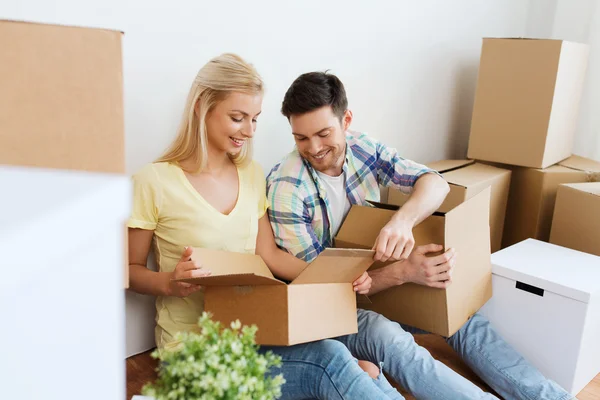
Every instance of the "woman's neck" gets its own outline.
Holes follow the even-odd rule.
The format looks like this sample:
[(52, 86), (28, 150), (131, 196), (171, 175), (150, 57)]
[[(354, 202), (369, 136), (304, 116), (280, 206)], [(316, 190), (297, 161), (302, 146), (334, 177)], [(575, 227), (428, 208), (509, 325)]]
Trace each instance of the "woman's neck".
[[(216, 176), (220, 175), (226, 168), (233, 164), (226, 152), (219, 151), (215, 149), (208, 146), (207, 152), (207, 156), (205, 168), (201, 171), (197, 171), (196, 173), (205, 173)], [(198, 167), (192, 159), (187, 159), (180, 162), (179, 163), (181, 167), (189, 173), (195, 174), (194, 172)]]
[(233, 163), (227, 154), (228, 153), (222, 152), (212, 151), (209, 147), (208, 152), (207, 162), (205, 168), (203, 172), (215, 175), (218, 175)]

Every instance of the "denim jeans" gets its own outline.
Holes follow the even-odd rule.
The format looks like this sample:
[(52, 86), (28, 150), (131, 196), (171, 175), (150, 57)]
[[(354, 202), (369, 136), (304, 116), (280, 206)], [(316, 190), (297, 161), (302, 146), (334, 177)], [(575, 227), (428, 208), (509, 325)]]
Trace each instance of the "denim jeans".
[[(417, 345), (411, 333), (425, 333), (414, 328), (404, 327), (372, 311), (358, 310), (358, 333), (337, 338), (348, 348), (355, 357), (373, 362), (382, 361), (384, 371), (418, 399), (452, 400), (469, 399), (497, 399), (492, 395), (484, 392), (472, 383), (432, 357), (426, 349)], [(505, 399), (544, 400), (564, 400), (574, 398), (553, 381), (547, 379), (504, 341), (493, 329), (485, 317), (475, 314), (458, 332), (446, 340), (449, 344), (473, 370), (476, 374)]]
[(404, 399), (389, 383), (381, 372), (377, 379), (373, 379), (359, 367), (357, 361), (352, 355), (346, 346), (337, 340), (328, 339), (287, 347), (261, 346), (260, 351), (264, 352), (270, 350), (282, 357), (282, 366), (278, 368), (272, 368), (268, 374), (275, 375), (282, 373), (286, 381), (282, 388), (282, 400), (289, 400), (313, 399), (330, 400), (355, 399), (361, 400), (380, 399)]

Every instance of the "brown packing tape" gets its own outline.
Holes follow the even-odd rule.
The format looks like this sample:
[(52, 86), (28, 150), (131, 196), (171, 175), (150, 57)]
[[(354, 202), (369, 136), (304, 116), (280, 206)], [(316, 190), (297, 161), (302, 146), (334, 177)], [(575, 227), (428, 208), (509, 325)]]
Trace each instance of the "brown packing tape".
[(594, 172), (586, 171), (586, 174), (587, 182), (600, 182), (600, 172)]

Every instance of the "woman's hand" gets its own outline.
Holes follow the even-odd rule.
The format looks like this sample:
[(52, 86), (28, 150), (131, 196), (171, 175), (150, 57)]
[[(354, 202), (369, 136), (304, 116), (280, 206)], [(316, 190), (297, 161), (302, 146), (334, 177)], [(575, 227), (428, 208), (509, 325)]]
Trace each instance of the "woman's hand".
[(174, 271), (169, 276), (169, 286), (168, 295), (178, 297), (186, 297), (204, 288), (200, 285), (183, 282), (174, 281), (174, 279), (185, 279), (209, 276), (212, 272), (202, 269), (202, 265), (200, 262), (192, 260), (193, 248), (191, 247), (186, 247), (179, 262), (177, 264)]

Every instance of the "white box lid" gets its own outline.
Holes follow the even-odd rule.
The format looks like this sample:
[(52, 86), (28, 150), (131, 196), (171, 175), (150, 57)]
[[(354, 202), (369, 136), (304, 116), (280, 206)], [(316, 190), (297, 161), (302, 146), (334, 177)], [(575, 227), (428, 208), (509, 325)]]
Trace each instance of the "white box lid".
[(131, 207), (132, 192), (130, 179), (123, 175), (22, 167), (0, 166), (0, 268), (4, 276), (0, 281), (0, 290), (4, 292), (33, 276), (44, 268), (50, 258), (58, 257), (71, 250), (73, 246), (90, 238), (99, 228), (120, 222), (124, 223), (128, 217)]
[(534, 286), (576, 300), (587, 303), (592, 295), (600, 292), (600, 257), (533, 239), (528, 239), (507, 248), (492, 254), (492, 270), (493, 274)]

